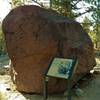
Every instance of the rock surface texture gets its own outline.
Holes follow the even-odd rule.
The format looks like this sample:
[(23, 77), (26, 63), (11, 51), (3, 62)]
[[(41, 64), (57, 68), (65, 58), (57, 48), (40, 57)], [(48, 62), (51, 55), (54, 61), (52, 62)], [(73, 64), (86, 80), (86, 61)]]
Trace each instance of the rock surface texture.
[[(6, 17), (3, 22), (2, 26), (5, 37), (7, 48), (8, 54), (10, 58), (12, 63), (11, 66), (11, 76), (13, 80), (16, 84), (18, 90), (21, 91), (27, 92), (42, 93), (43, 91), (44, 74), (47, 69), (49, 64), (53, 57), (56, 57), (73, 58), (77, 57), (79, 62), (73, 78), (73, 82), (76, 82), (79, 78), (79, 76), (88, 73), (95, 65), (94, 53), (93, 49), (93, 45), (88, 35), (83, 29), (79, 23), (61, 16), (55, 12), (50, 10), (35, 6), (20, 6), (20, 7), (13, 9)], [(60, 79), (55, 79), (51, 78), (49, 82), (49, 84), (48, 88), (50, 93), (55, 93), (62, 92), (67, 89), (66, 88), (66, 80)]]

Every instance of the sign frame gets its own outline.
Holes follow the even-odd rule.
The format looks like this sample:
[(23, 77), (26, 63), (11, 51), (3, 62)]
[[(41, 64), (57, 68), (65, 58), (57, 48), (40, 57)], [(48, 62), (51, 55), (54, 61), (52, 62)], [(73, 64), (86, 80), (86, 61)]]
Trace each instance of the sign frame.
[[(58, 58), (58, 57), (53, 59), (53, 60), (50, 62), (49, 66), (45, 74), (45, 76), (48, 76), (48, 77), (54, 77), (54, 78), (62, 78), (62, 79), (68, 79), (72, 77), (73, 73), (76, 68), (75, 64), (76, 65), (76, 60), (75, 59), (65, 59), (65, 58)], [(67, 71), (69, 71), (70, 72), (64, 75), (68, 75), (68, 77), (64, 77), (59, 75), (59, 76), (56, 76), (56, 75), (51, 75), (47, 73), (51, 71), (49, 71), (51, 69), (51, 67), (54, 67), (52, 65), (53, 64), (54, 60), (58, 60), (60, 62), (61, 61), (62, 63), (66, 63), (66, 61), (67, 61), (67, 63), (70, 63), (71, 64), (72, 63), (72, 65), (67, 67), (67, 65), (64, 65), (64, 67), (62, 66), (64, 68), (64, 70), (63, 69), (61, 69), (61, 67), (60, 68), (58, 68), (58, 70), (61, 69), (64, 72), (64, 70), (66, 71), (67, 68)], [(52, 71), (54, 71), (54, 68), (52, 68)], [(66, 60), (62, 62), (61, 60)], [(71, 61), (71, 60), (73, 60)], [(58, 66), (56, 65), (58, 67)], [(70, 67), (68, 68), (68, 67)], [(57, 73), (57, 71), (56, 72)], [(68, 60), (68, 61), (67, 61)], [(69, 61), (70, 61), (70, 62)], [(60, 65), (61, 66), (61, 65)], [(56, 69), (57, 70), (57, 69)], [(68, 75), (69, 74), (69, 75)]]
[[(72, 89), (72, 78), (75, 70), (77, 66), (78, 62), (77, 58), (71, 59), (69, 60), (72, 60), (72, 65), (70, 66), (69, 73), (67, 74), (69, 74), (66, 78), (64, 77), (57, 77), (54, 75), (52, 75), (48, 74), (49, 70), (52, 70), (49, 68), (51, 68), (53, 64), (55, 59), (59, 59), (60, 61), (62, 59), (67, 60), (65, 62), (70, 59), (65, 58), (55, 57), (54, 57), (51, 61), (48, 68), (45, 73), (44, 80), (44, 92), (43, 90), (44, 96), (44, 100), (47, 100), (48, 96), (48, 89), (47, 88), (49, 80), (50, 77), (57, 78), (65, 79), (68, 80), (68, 99), (66, 100), (71, 100), (72, 92), (71, 87)], [(67, 66), (66, 68), (68, 68)], [(66, 73), (65, 75), (67, 75)]]

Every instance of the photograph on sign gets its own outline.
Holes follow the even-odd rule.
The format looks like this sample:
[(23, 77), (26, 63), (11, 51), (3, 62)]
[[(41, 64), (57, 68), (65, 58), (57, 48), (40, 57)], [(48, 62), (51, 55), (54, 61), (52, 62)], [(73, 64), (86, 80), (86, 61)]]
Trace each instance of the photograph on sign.
[(72, 67), (73, 63), (74, 60), (72, 59), (58, 58), (54, 58), (54, 60), (53, 60), (49, 69), (47, 73), (48, 76), (55, 77), (68, 79), (70, 71)]

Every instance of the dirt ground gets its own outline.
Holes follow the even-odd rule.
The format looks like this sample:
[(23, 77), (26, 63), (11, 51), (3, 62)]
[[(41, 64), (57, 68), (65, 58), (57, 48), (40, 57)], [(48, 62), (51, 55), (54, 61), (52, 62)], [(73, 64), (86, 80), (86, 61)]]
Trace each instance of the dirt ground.
[[(73, 88), (73, 91), (72, 100), (100, 100), (100, 57), (96, 57), (97, 66), (94, 69), (95, 72), (92, 74), (88, 75), (81, 80), (78, 84), (79, 84), (78, 88), (76, 89)], [(43, 100), (43, 95), (29, 94), (21, 93), (17, 91), (15, 86), (12, 82), (10, 78), (10, 75), (5, 73), (5, 69), (4, 71), (3, 69), (4, 73), (3, 72), (0, 76), (0, 100)], [(62, 93), (64, 94), (49, 95), (48, 99), (46, 100), (67, 100), (67, 93)], [(3, 56), (3, 61), (0, 57), (0, 68), (2, 64), (3, 67), (4, 66), (7, 64), (8, 64), (8, 58), (4, 57)], [(7, 71), (7, 66), (6, 69)]]

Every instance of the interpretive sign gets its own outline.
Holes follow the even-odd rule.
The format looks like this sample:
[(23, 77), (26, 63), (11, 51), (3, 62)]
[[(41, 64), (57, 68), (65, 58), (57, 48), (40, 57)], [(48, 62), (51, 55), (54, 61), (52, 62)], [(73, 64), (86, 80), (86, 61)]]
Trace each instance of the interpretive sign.
[[(74, 59), (70, 59), (60, 58), (54, 58), (50, 66), (49, 67), (49, 68), (46, 74), (48, 76), (55, 77), (68, 79), (71, 74), (71, 72), (76, 69), (74, 68), (73, 67), (75, 67), (77, 63), (76, 62)], [(73, 68), (73, 69), (72, 71), (72, 69)]]
[(72, 80), (72, 76), (75, 70), (78, 63), (78, 60), (77, 59), (73, 59), (59, 58), (54, 58), (50, 64), (48, 70), (46, 72), (45, 76), (44, 91), (44, 100), (48, 99), (47, 98), (47, 84), (49, 80), (49, 77), (60, 78), (67, 79), (68, 81), (68, 100), (71, 100), (71, 88)]

